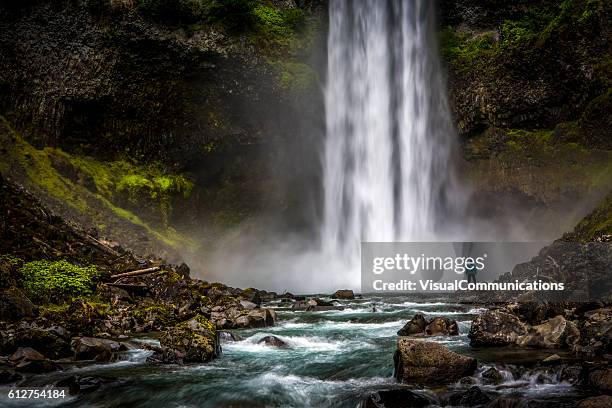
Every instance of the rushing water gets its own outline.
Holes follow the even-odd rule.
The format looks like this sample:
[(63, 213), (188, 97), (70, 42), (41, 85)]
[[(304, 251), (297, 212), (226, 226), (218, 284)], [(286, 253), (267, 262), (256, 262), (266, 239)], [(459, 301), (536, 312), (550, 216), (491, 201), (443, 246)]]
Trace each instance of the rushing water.
[(353, 257), (357, 254), (362, 241), (430, 240), (438, 237), (437, 224), (444, 222), (449, 210), (449, 199), (453, 192), (451, 157), (453, 134), (439, 60), (436, 39), (435, 2), (427, 0), (330, 0), (330, 26), (328, 42), (328, 72), (326, 92), (326, 114), (327, 132), (324, 161), (324, 188), (325, 200), (322, 239), (324, 248), (332, 253)]
[[(447, 316), (458, 321), (461, 334), (455, 337), (435, 337), (431, 339), (461, 353), (475, 355), (479, 360), (479, 372), (502, 360), (528, 364), (549, 355), (551, 351), (542, 353), (518, 351), (474, 351), (469, 348), (467, 336), (471, 320), (478, 309), (440, 302), (416, 303), (398, 298), (367, 298), (344, 302), (345, 310), (319, 312), (279, 311), (279, 321), (276, 327), (236, 331), (244, 340), (232, 343), (224, 343), (221, 357), (208, 364), (185, 366), (162, 366), (145, 364), (145, 359), (150, 352), (136, 349), (129, 352), (122, 361), (106, 365), (90, 366), (32, 378), (27, 385), (45, 384), (76, 374), (81, 377), (92, 376), (103, 379), (103, 385), (96, 390), (65, 401), (64, 406), (113, 407), (125, 406), (142, 407), (350, 407), (355, 408), (363, 397), (374, 391), (398, 386), (393, 378), (393, 359), (398, 329), (418, 311), (429, 317)], [(501, 387), (483, 386), (486, 391), (501, 395), (517, 395), (522, 398), (555, 401), (576, 398), (578, 390), (560, 381), (557, 375), (513, 369), (504, 364), (499, 366), (507, 377)], [(271, 334), (288, 342), (289, 348), (283, 349), (257, 344), (258, 339)], [(421, 390), (437, 398), (443, 393), (466, 388), (458, 384), (451, 387)]]

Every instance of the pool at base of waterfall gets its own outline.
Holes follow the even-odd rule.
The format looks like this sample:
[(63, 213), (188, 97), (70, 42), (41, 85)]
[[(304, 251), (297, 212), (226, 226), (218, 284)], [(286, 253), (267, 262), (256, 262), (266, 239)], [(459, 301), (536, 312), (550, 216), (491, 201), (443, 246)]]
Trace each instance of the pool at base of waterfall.
[[(552, 354), (551, 350), (470, 349), (468, 335), (472, 318), (482, 310), (471, 306), (441, 302), (418, 303), (402, 297), (364, 297), (360, 299), (340, 301), (344, 309), (315, 312), (283, 310), (278, 303), (265, 304), (278, 309), (278, 321), (275, 327), (231, 331), (238, 336), (238, 341), (223, 341), (221, 357), (207, 364), (177, 366), (152, 365), (145, 362), (150, 351), (136, 349), (129, 352), (122, 361), (104, 365), (88, 366), (29, 379), (27, 384), (40, 385), (73, 375), (92, 378), (98, 384), (90, 390), (61, 401), (45, 401), (49, 406), (134, 407), (356, 407), (373, 392), (403, 387), (414, 389), (431, 399), (433, 406), (445, 406), (451, 395), (467, 390), (474, 385), (453, 384), (445, 386), (418, 389), (398, 384), (393, 377), (393, 355), (396, 348), (397, 332), (415, 313), (423, 313), (426, 318), (445, 316), (458, 322), (459, 336), (428, 337), (461, 354), (477, 357), (480, 366), (474, 377), (475, 384), (490, 398), (530, 400), (530, 406), (573, 406), (585, 396), (580, 389), (563, 380), (559, 370), (554, 368), (536, 368), (534, 363)], [(501, 374), (501, 381), (494, 385), (485, 385), (480, 374), (494, 366)], [(282, 346), (259, 343), (265, 336), (275, 336), (284, 342)], [(16, 406), (27, 406), (27, 402), (14, 400), (9, 403)]]

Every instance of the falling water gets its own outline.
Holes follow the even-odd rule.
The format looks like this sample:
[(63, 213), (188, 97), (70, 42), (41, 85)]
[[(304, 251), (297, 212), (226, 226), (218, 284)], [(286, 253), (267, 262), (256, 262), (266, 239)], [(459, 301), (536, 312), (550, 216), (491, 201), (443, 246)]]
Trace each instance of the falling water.
[(451, 156), (453, 134), (436, 41), (436, 1), (424, 0), (330, 0), (330, 27), (328, 43), (328, 73), (326, 93), (326, 118), (327, 134), (324, 157), (324, 219), (322, 233), (323, 247), (335, 253), (351, 256), (358, 254), (360, 241), (396, 241), (433, 240), (440, 237), (440, 226), (445, 223), (451, 208), (452, 173)]

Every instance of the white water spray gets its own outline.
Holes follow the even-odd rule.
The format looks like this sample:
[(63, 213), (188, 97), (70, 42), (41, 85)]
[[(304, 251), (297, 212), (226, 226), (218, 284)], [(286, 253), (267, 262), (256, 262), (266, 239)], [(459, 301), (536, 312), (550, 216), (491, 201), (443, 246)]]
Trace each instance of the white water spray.
[(324, 220), (322, 230), (322, 245), (327, 252), (354, 259), (358, 256), (360, 241), (426, 241), (438, 239), (453, 207), (453, 169), (451, 155), (454, 136), (438, 54), (436, 35), (435, 1), (426, 0), (330, 0), (330, 29), (328, 41), (328, 72), (326, 94), (326, 142), (323, 162), (324, 176)]

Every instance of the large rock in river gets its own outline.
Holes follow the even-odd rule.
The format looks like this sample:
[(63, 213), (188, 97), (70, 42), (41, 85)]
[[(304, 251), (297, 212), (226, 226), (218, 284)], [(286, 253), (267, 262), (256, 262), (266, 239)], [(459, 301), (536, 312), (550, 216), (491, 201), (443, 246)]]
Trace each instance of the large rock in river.
[(397, 333), (400, 336), (406, 336), (423, 333), (427, 325), (427, 322), (423, 314), (417, 312), (410, 321), (405, 324)]
[(160, 337), (160, 344), (163, 350), (163, 360), (169, 362), (199, 363), (208, 361), (215, 357), (220, 353), (219, 339), (215, 325), (202, 316), (199, 315), (189, 320), (181, 323), (170, 329)]
[(521, 322), (517, 316), (501, 309), (488, 310), (474, 318), (469, 334), (470, 341), (470, 345), (475, 346), (503, 346), (517, 343), (518, 338), (528, 333), (528, 326)]
[(445, 347), (437, 343), (422, 341), (410, 338), (400, 337), (394, 357), (396, 379), (404, 383), (430, 385), (445, 384), (457, 381), (463, 377), (472, 375), (477, 367), (477, 361), (473, 358), (462, 356), (449, 350)]
[(340, 299), (351, 300), (355, 298), (354, 292), (352, 290), (348, 289), (344, 289), (342, 290), (338, 290), (332, 295), (332, 299)]
[(430, 323), (425, 327), (425, 333), (428, 335), (443, 335), (454, 336), (459, 334), (457, 322), (446, 317), (437, 317), (432, 319)]

